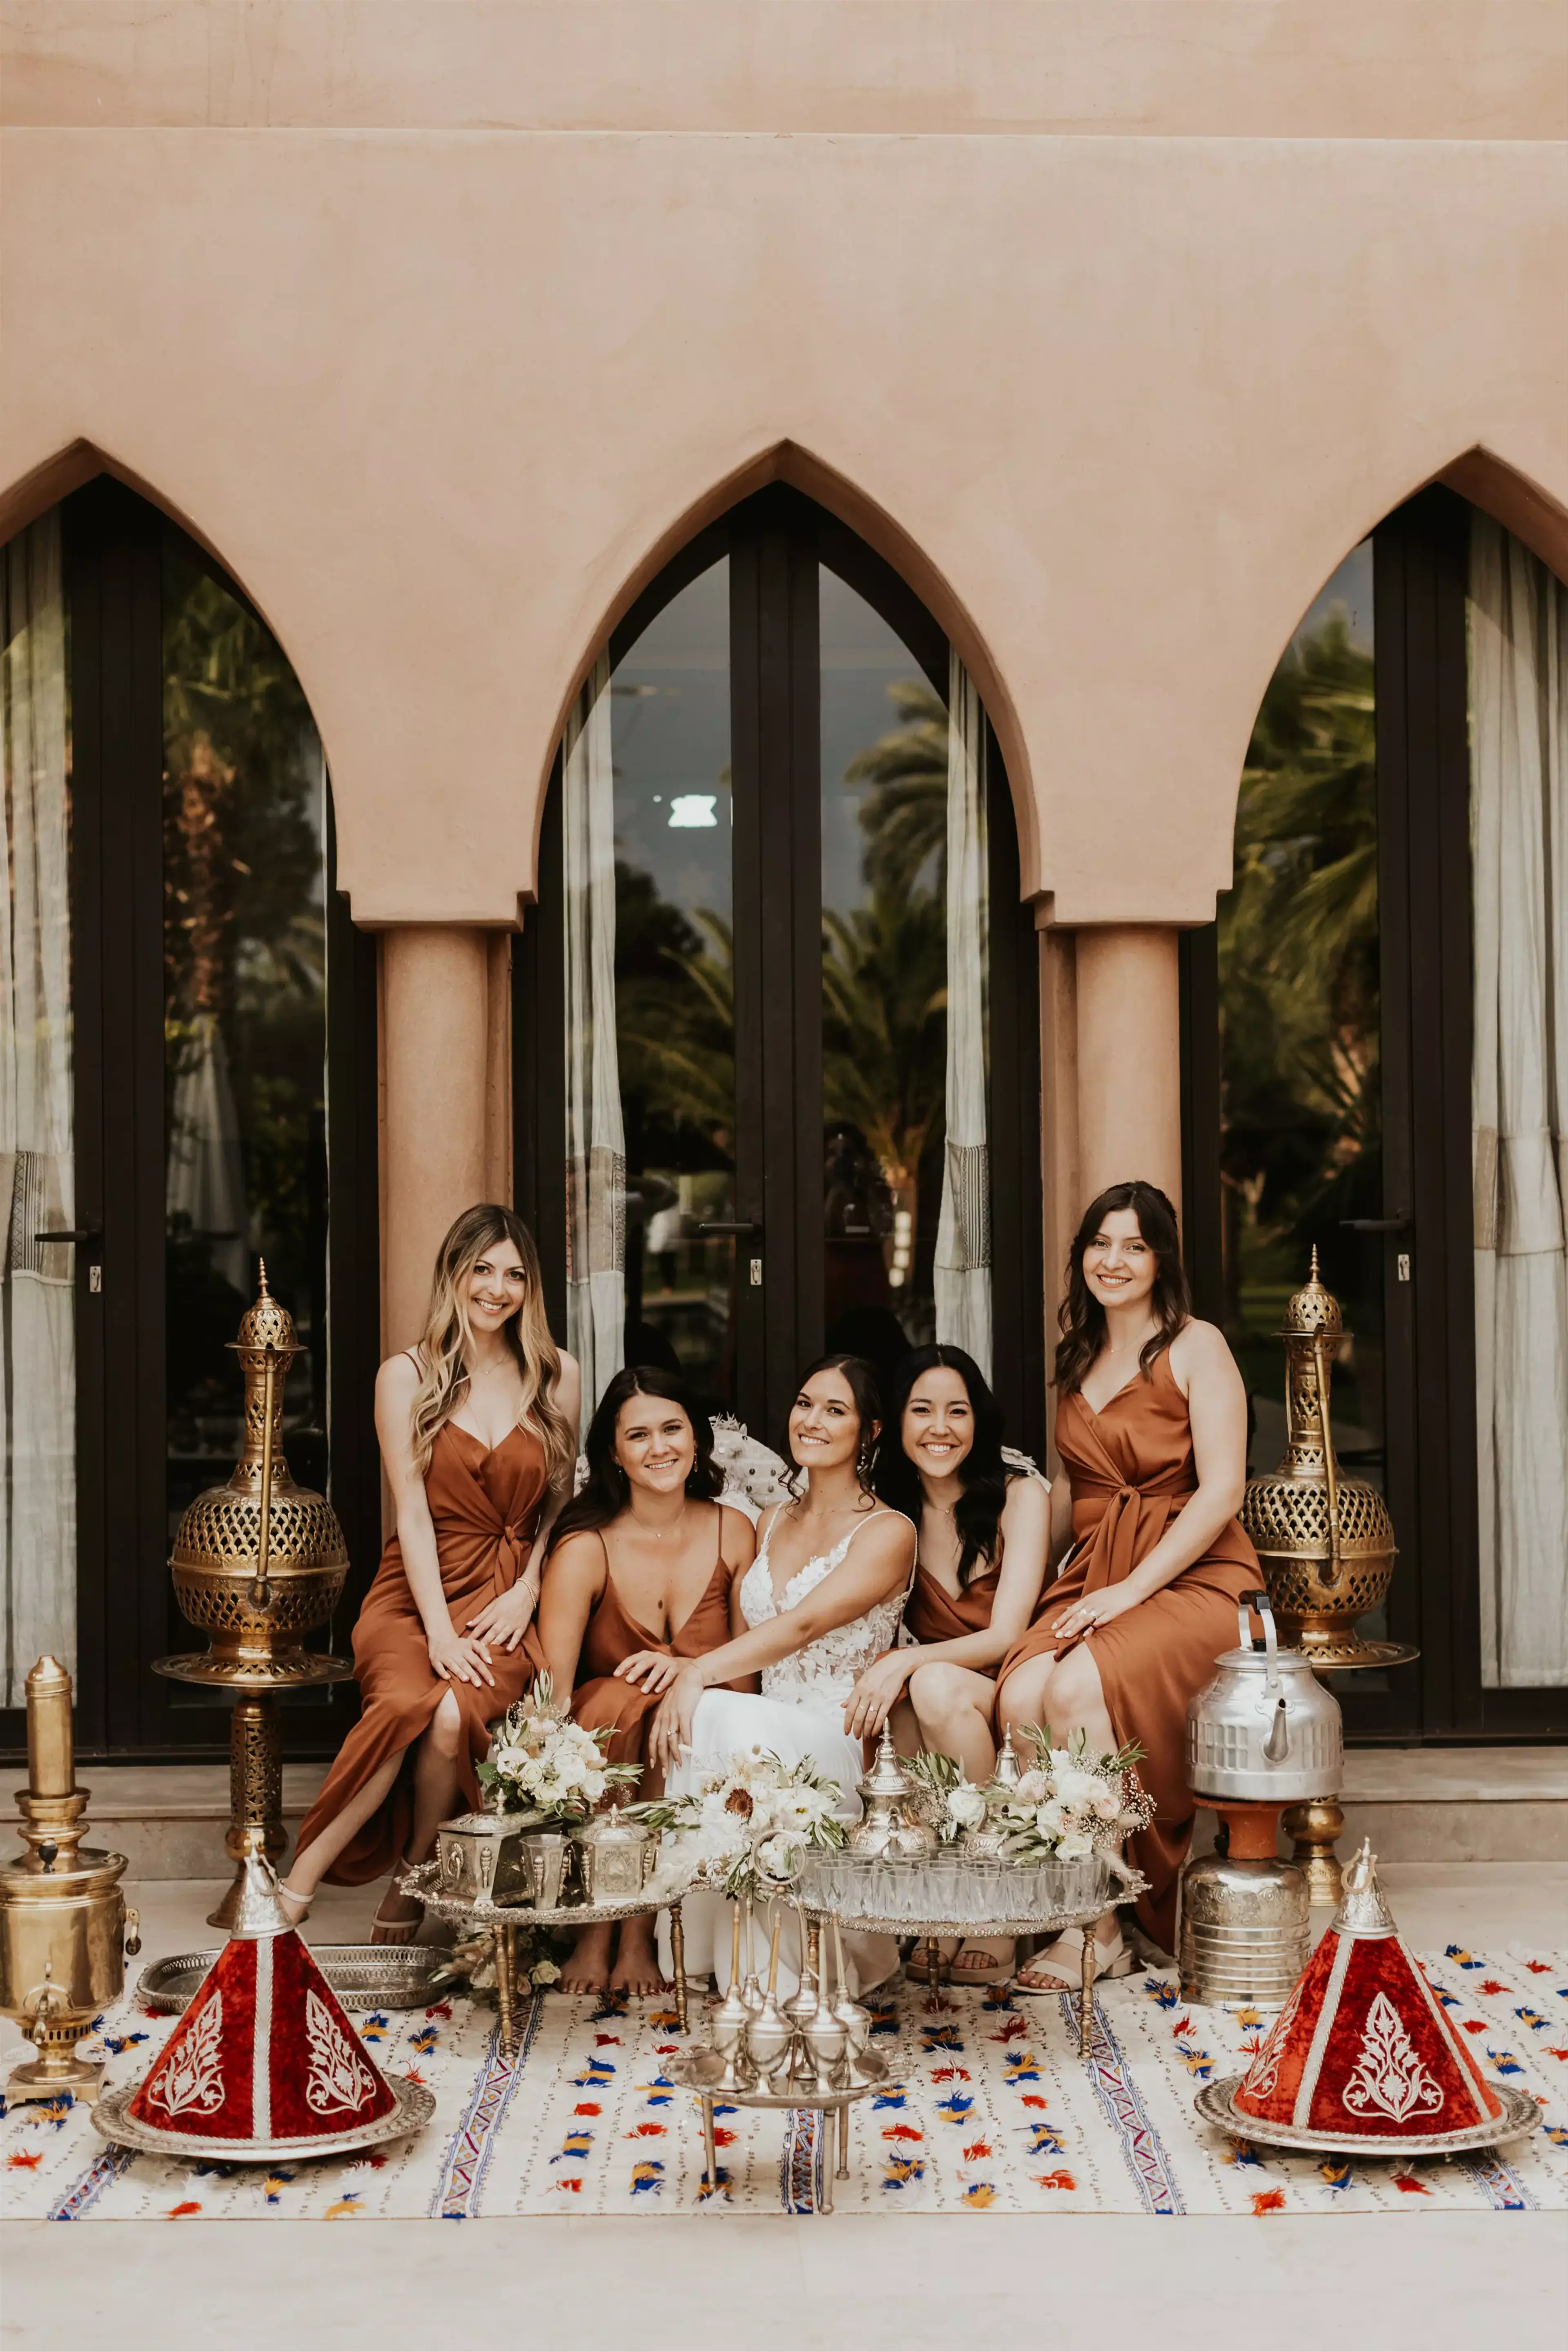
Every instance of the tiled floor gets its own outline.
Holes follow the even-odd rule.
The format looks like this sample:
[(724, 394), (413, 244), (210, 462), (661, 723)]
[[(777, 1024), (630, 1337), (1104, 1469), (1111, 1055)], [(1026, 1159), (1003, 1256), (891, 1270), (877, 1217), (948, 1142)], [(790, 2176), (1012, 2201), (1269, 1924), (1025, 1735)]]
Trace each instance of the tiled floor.
[[(1450, 2352), (1506, 2335), (1511, 2352), (1560, 2352), (1568, 2333), (1568, 2216), (1400, 2214), (1314, 2220), (974, 2219), (706, 2220), (486, 2221), (453, 2231), (391, 2223), (204, 2223), (170, 2242), (165, 2223), (7, 2224), (0, 2231), (6, 2352), (57, 2352), (101, 2340), (121, 2352), (396, 2352), (444, 2343), (554, 2339), (568, 2352), (684, 2352), (710, 2339), (758, 2352), (943, 2352), (981, 2332), (991, 2346), (1145, 2340), (1163, 2352), (1218, 2352), (1233, 2341), (1275, 2352), (1316, 2352), (1336, 2332), (1391, 2352)], [(1562, 1864), (1390, 1864), (1383, 1876), (1402, 1926), (1418, 1948), (1457, 1938), (1482, 1948), (1568, 1945), (1568, 1872)], [(212, 1942), (203, 1917), (220, 1888), (175, 1881), (139, 1888), (148, 1956)], [(318, 1940), (350, 1940), (362, 1934), (376, 1892), (327, 1891), (308, 1926)]]

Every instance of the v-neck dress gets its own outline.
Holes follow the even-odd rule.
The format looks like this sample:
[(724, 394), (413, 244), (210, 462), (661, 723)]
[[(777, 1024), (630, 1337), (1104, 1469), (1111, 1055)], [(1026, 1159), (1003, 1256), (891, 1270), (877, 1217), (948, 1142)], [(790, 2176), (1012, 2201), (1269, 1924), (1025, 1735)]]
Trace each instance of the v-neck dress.
[(616, 1666), (641, 1650), (688, 1660), (702, 1656), (730, 1640), (729, 1598), (732, 1570), (722, 1551), (723, 1508), (716, 1510), (716, 1561), (707, 1584), (694, 1608), (671, 1636), (659, 1637), (642, 1625), (626, 1606), (615, 1585), (606, 1546), (604, 1588), (585, 1628), (572, 1705), (572, 1717), (588, 1729), (612, 1729), (606, 1753), (610, 1761), (644, 1761), (646, 1724), (662, 1699), (615, 1675)]
[[(392, 1755), (402, 1753), (406, 1761), (388, 1800), (351, 1840), (325, 1875), (331, 1884), (360, 1885), (386, 1874), (405, 1851), (413, 1817), (413, 1748), (450, 1688), (464, 1720), (457, 1762), (467, 1805), (480, 1802), (475, 1766), (489, 1750), (488, 1726), (530, 1686), (544, 1661), (532, 1624), (516, 1651), (491, 1644), (492, 1685), (438, 1676), (430, 1663), (425, 1631), (405, 1572), (397, 1534), (389, 1540), (355, 1626), (352, 1647), (362, 1707), (300, 1832), (298, 1851), (310, 1843)], [(425, 1482), (443, 1586), (454, 1626), (461, 1634), (471, 1616), (516, 1583), (536, 1528), (547, 1486), (544, 1448), (535, 1433), (519, 1425), (493, 1448), (450, 1420), (437, 1433)]]
[(1138, 1901), (1139, 1920), (1164, 1949), (1174, 1949), (1176, 1879), (1191, 1843), (1195, 1808), (1186, 1778), (1186, 1728), (1188, 1702), (1211, 1677), (1218, 1653), (1235, 1645), (1238, 1597), (1261, 1583), (1258, 1556), (1238, 1520), (1229, 1521), (1205, 1553), (1157, 1592), (1086, 1637), (1060, 1641), (1050, 1628), (1080, 1596), (1119, 1584), (1145, 1559), (1197, 1486), (1188, 1407), (1164, 1350), (1146, 1378), (1140, 1374), (1096, 1413), (1077, 1391), (1068, 1393), (1059, 1405), (1054, 1438), (1071, 1486), (1075, 1549), (1062, 1575), (1044, 1591), (1040, 1615), (1002, 1662), (998, 1689), (1019, 1665), (1039, 1655), (1064, 1653), (1087, 1637), (1118, 1743), (1136, 1739), (1147, 1752), (1138, 1775), (1157, 1806), (1154, 1822), (1129, 1841), (1129, 1857), (1150, 1881), (1150, 1893)]

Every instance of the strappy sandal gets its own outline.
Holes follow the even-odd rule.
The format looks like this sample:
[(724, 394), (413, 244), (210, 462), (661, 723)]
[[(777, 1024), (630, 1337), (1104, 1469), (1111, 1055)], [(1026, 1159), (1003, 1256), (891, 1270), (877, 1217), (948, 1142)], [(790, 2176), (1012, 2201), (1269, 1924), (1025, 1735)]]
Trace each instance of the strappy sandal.
[[(1010, 1990), (1026, 1998), (1046, 1998), (1065, 1990), (1074, 1992), (1081, 1990), (1084, 1930), (1075, 1927), (1063, 1930), (1044, 1951), (1034, 1956), (1012, 1979)], [(1096, 1937), (1092, 1981), (1129, 1975), (1134, 1964), (1132, 1953), (1126, 1948), (1119, 1926), (1113, 1942), (1103, 1945)], [(1049, 1982), (1027, 1983), (1023, 1979), (1031, 1974), (1051, 1979)]]
[[(310, 1915), (313, 1898), (300, 1895), (285, 1882), (280, 1882), (277, 1891), (279, 1902), (283, 1906), (286, 1918), (290, 1928), (298, 1930)], [(291, 1913), (288, 1906), (299, 1906), (297, 1911)]]
[(405, 1896), (396, 1881), (411, 1864), (406, 1854), (399, 1864), (393, 1885), (383, 1895), (371, 1922), (370, 1940), (373, 1946), (405, 1947), (413, 1944), (423, 1922), (423, 1913), (411, 1920), (387, 1920), (382, 1917), (382, 1910), (387, 1901), (396, 1899), (417, 1899)]
[[(951, 1988), (969, 1986), (987, 1988), (1009, 1982), (1016, 1970), (1017, 1939), (980, 1938), (963, 1940), (949, 1965), (947, 1980)], [(984, 1955), (982, 1965), (968, 1968), (961, 1965), (966, 1952)], [(988, 1949), (988, 1943), (1006, 1940), (1008, 1947), (1005, 1954), (995, 1954)]]

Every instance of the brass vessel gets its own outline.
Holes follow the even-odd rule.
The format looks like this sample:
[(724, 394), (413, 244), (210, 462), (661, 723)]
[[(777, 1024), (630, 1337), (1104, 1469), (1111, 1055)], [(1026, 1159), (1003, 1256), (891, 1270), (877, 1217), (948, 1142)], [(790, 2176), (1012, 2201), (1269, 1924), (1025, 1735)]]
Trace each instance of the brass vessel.
[(1337, 1350), (1348, 1339), (1338, 1301), (1322, 1282), (1314, 1246), (1309, 1280), (1289, 1301), (1280, 1334), (1286, 1345), (1287, 1448), (1274, 1473), (1249, 1481), (1239, 1517), (1257, 1550), (1284, 1644), (1301, 1650), (1319, 1671), (1406, 1664), (1419, 1654), (1407, 1644), (1360, 1637), (1355, 1621), (1382, 1603), (1389, 1589), (1396, 1553), (1394, 1529), (1384, 1496), (1368, 1480), (1344, 1475), (1334, 1454), (1330, 1414), (1331, 1373)]
[(231, 1744), (231, 1822), (225, 1846), (236, 1866), (235, 1880), (208, 1923), (231, 1927), (249, 1855), (277, 1859), (287, 1844), (282, 1812), (279, 1693), (347, 1679), (353, 1673), (350, 1661), (305, 1648), (302, 1637), (328, 1622), (341, 1594), (350, 1564), (340, 1527), (326, 1498), (296, 1486), (282, 1446), (283, 1391), (289, 1366), (302, 1351), (288, 1311), (270, 1295), (262, 1263), (257, 1297), (242, 1318), (235, 1343), (245, 1381), (245, 1448), (226, 1484), (198, 1495), (183, 1517), (170, 1561), (176, 1595), (186, 1621), (209, 1637), (205, 1651), (156, 1660), (152, 1670), (168, 1678), (235, 1694)]
[(4, 2087), (6, 2103), (97, 2092), (103, 2068), (77, 2058), (76, 2047), (101, 2010), (124, 1991), (124, 1956), (140, 1950), (136, 1913), (126, 1908), (120, 1882), (128, 1864), (122, 1855), (81, 1846), (89, 1792), (75, 1787), (70, 1675), (54, 1658), (46, 1655), (35, 1664), (26, 1680), (29, 1786), (17, 1793), (24, 1854), (0, 1868), (0, 2011), (21, 2024), (39, 2055), (14, 2071)]

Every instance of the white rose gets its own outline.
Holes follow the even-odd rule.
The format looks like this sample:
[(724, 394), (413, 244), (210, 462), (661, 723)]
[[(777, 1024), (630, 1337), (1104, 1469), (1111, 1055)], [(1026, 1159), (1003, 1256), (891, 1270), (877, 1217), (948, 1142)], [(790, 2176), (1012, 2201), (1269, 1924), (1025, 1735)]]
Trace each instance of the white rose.
[(1038, 1769), (1032, 1769), (1022, 1774), (1014, 1792), (1019, 1801), (1032, 1805), (1046, 1801), (1051, 1793), (1051, 1785), (1048, 1774)]
[(965, 1781), (950, 1791), (947, 1800), (948, 1816), (962, 1828), (978, 1827), (986, 1820), (987, 1809), (985, 1798), (978, 1789)]
[(1058, 1774), (1056, 1778), (1056, 1797), (1064, 1806), (1079, 1810), (1093, 1811), (1099, 1795), (1105, 1785), (1097, 1775), (1075, 1769)]
[(1060, 1858), (1066, 1860), (1082, 1858), (1092, 1853), (1093, 1850), (1092, 1842), (1088, 1836), (1081, 1832), (1073, 1832), (1062, 1838), (1056, 1848)]
[(497, 1770), (508, 1778), (516, 1778), (523, 1772), (529, 1761), (526, 1749), (515, 1745), (507, 1745), (497, 1750), (494, 1759)]
[(1061, 1836), (1065, 1832), (1066, 1824), (1063, 1810), (1060, 1802), (1053, 1799), (1038, 1807), (1035, 1815), (1036, 1827), (1042, 1837), (1053, 1839)]
[(585, 1772), (581, 1780), (582, 1793), (591, 1801), (597, 1801), (603, 1794), (608, 1785), (605, 1776), (601, 1770)]

